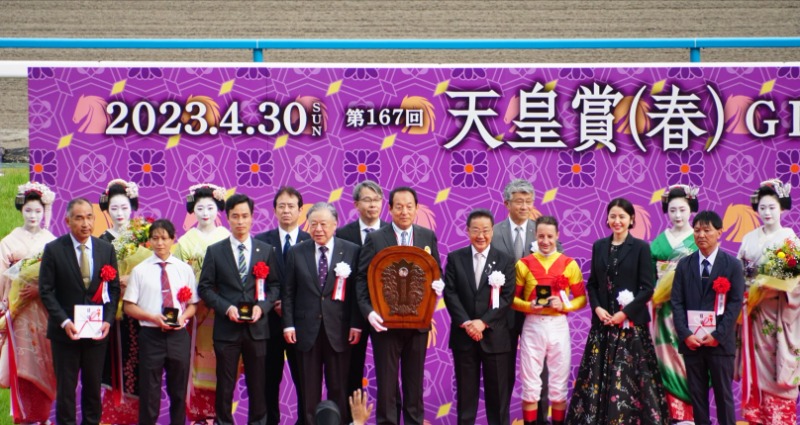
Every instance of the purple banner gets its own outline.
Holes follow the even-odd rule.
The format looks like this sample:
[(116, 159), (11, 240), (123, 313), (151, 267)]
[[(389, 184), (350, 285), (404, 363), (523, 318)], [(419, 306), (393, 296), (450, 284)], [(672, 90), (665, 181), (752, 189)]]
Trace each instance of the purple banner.
[[(382, 68), (360, 67), (99, 68), (31, 68), (29, 74), (31, 177), (54, 187), (58, 195), (54, 234), (67, 232), (60, 213), (70, 198), (84, 196), (95, 202), (111, 178), (131, 179), (140, 186), (139, 216), (171, 218), (185, 232), (195, 221), (185, 210), (185, 195), (190, 185), (209, 181), (256, 199), (254, 233), (278, 226), (271, 205), (276, 188), (285, 184), (298, 188), (308, 206), (317, 201), (332, 201), (346, 222), (358, 218), (351, 199), (352, 186), (367, 178), (378, 181), (385, 190), (405, 184), (418, 190), (420, 205), (417, 223), (436, 231), (442, 255), (468, 244), (464, 221), (471, 208), (486, 207), (500, 220), (507, 216), (501, 190), (511, 179), (524, 178), (534, 184), (536, 213), (556, 216), (561, 223), (561, 240), (567, 254), (577, 259), (587, 279), (592, 241), (610, 234), (605, 224), (605, 205), (612, 197), (625, 196), (636, 208), (635, 236), (651, 241), (670, 224), (659, 203), (665, 186), (680, 183), (700, 186), (700, 209), (713, 209), (724, 217), (723, 248), (734, 253), (745, 234), (760, 224), (749, 203), (749, 196), (762, 180), (775, 177), (800, 188), (800, 66), (645, 66), (633, 64), (616, 67), (505, 67), (491, 68), (415, 67)], [(447, 346), (450, 318), (440, 300), (430, 336), (425, 379), (426, 418), (432, 422), (449, 423), (456, 421), (455, 388), (451, 354)], [(573, 348), (571, 387), (591, 324), (589, 308), (570, 316)], [(293, 423), (295, 400), (287, 389), (282, 396), (285, 423)], [(512, 419), (522, 418), (519, 382), (512, 398)], [(800, 216), (796, 208), (784, 215), (783, 225), (800, 229)], [(370, 357), (365, 375), (372, 398), (376, 392)], [(96, 234), (102, 233), (110, 219), (97, 221)], [(237, 414), (242, 419), (247, 403), (239, 404)]]

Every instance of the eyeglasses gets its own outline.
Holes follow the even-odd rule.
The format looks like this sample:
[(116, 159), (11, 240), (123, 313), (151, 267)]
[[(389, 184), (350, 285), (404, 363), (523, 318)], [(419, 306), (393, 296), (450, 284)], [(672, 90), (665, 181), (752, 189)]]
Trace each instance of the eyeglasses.
[(381, 203), (383, 198), (381, 197), (373, 198), (367, 197), (365, 198), (360, 198), (358, 202), (361, 202), (365, 204)]
[(515, 206), (519, 207), (527, 205), (531, 205), (533, 203), (533, 199), (529, 199), (517, 199), (510, 202)]
[(489, 236), (493, 233), (493, 229), (485, 229), (469, 228), (468, 230), (470, 235), (475, 236), (481, 235), (485, 236)]

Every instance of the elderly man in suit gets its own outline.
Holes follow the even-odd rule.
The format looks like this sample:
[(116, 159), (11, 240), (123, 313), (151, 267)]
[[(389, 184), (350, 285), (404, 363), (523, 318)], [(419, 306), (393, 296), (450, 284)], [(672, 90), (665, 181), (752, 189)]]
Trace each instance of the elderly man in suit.
[[(474, 209), (468, 216), (467, 229), (471, 245), (448, 254), (445, 272), (444, 300), (451, 319), (449, 346), (453, 353), (457, 387), (458, 423), (463, 425), (474, 424), (478, 408), (481, 368), (484, 376), (485, 409), (489, 425), (508, 425), (510, 397), (508, 386), (507, 362), (511, 344), (508, 338), (507, 313), (513, 297), (515, 284), (515, 261), (511, 256), (490, 246), (493, 235), (494, 216), (486, 209)], [(502, 281), (496, 283), (488, 278), (495, 272), (502, 273)], [(499, 299), (495, 305), (493, 300), (495, 296)], [(501, 277), (493, 274), (492, 279)]]
[[(216, 314), (214, 323), (213, 340), (217, 364), (216, 410), (218, 424), (233, 425), (232, 402), (239, 359), (243, 360), (249, 401), (248, 414), (248, 424), (266, 425), (266, 411), (264, 391), (265, 361), (269, 331), (265, 314), (269, 312), (279, 295), (280, 286), (276, 272), (277, 265), (272, 246), (251, 237), (254, 203), (246, 194), (235, 194), (227, 199), (225, 207), (228, 221), (231, 227), (231, 236), (208, 247), (202, 268), (198, 288), (201, 297)], [(252, 310), (252, 317), (245, 316), (245, 310)]]
[(282, 286), (284, 337), (288, 344), (295, 344), (301, 380), (305, 420), (308, 424), (314, 423), (315, 408), (321, 400), (321, 385), (324, 371), (328, 399), (336, 402), (343, 415), (347, 410), (347, 376), (351, 346), (360, 340), (364, 321), (358, 310), (355, 295), (355, 272), (358, 268), (359, 246), (333, 236), (339, 216), (333, 206), (327, 203), (316, 203), (308, 212), (309, 227), (313, 240), (300, 243), (290, 250)]
[[(284, 357), (288, 362), (297, 398), (297, 419), (296, 424), (304, 424), (300, 376), (297, 363), (297, 357), (294, 346), (286, 344), (285, 340), (281, 337), (283, 331), (282, 318), (282, 300), (278, 299), (274, 301), (274, 309), (267, 315), (270, 334), (275, 336), (268, 346), (266, 361), (266, 389), (267, 425), (277, 425), (281, 423), (280, 398), (280, 388), (283, 377), (284, 363)], [(303, 204), (303, 199), (301, 193), (291, 186), (282, 186), (277, 191), (273, 199), (273, 211), (279, 223), (277, 227), (254, 237), (273, 246), (277, 255), (277, 277), (281, 283), (285, 274), (285, 267), (289, 250), (296, 244), (310, 239), (310, 235), (299, 228), (299, 219)]]
[[(367, 234), (386, 226), (388, 223), (380, 219), (383, 199), (383, 191), (377, 183), (371, 180), (364, 180), (355, 186), (353, 190), (353, 203), (360, 218), (337, 229), (335, 236), (358, 245), (362, 246), (366, 238)], [(348, 384), (348, 393), (352, 394), (356, 389), (362, 389), (363, 375), (366, 356), (367, 342), (369, 338), (369, 329), (367, 329), (358, 343), (352, 346), (349, 370), (347, 378)]]
[[(732, 425), (736, 423), (732, 389), (735, 353), (735, 323), (743, 302), (744, 284), (743, 266), (739, 260), (718, 248), (723, 224), (719, 215), (712, 211), (700, 211), (693, 220), (694, 236), (698, 251), (680, 260), (676, 268), (671, 296), (675, 328), (680, 340), (679, 349), (684, 358), (690, 395), (696, 424), (701, 425), (710, 424), (708, 391), (710, 381), (716, 401), (718, 422), (722, 425)], [(711, 315), (715, 318), (716, 326), (698, 330), (698, 324), (689, 322), (689, 315), (696, 316), (700, 314)], [(716, 280), (728, 289), (724, 296), (724, 311), (719, 315), (722, 306), (717, 304), (718, 293), (713, 289)]]
[[(79, 371), (82, 385), (81, 399), (83, 424), (99, 424), (102, 410), (100, 389), (102, 372), (108, 343), (108, 333), (115, 316), (120, 292), (118, 276), (106, 281), (101, 277), (104, 268), (110, 267), (117, 271), (117, 259), (112, 245), (92, 236), (94, 217), (91, 203), (84, 198), (75, 198), (68, 203), (66, 222), (71, 232), (45, 245), (40, 268), (39, 289), (41, 299), (48, 312), (47, 337), (50, 339), (57, 385), (56, 404), (56, 420), (58, 424), (76, 424), (76, 390)], [(94, 339), (79, 339), (78, 330), (73, 322), (75, 305), (96, 304), (98, 293), (101, 301), (103, 291), (107, 291), (108, 301), (103, 304), (102, 335)]]
[[(536, 241), (536, 224), (532, 217), (534, 209), (534, 189), (529, 181), (522, 179), (515, 179), (505, 186), (503, 193), (504, 205), (508, 211), (508, 218), (495, 224), (491, 246), (512, 256), (517, 261), (533, 252), (538, 252)], [(509, 397), (513, 394), (517, 370), (516, 364), (518, 343), (525, 318), (524, 314), (509, 309), (508, 316), (509, 337), (511, 341), (511, 349), (509, 353), (508, 369), (509, 377)], [(548, 371), (545, 364), (541, 375), (542, 381), (542, 395), (539, 403), (537, 423), (541, 425), (546, 425), (549, 404), (548, 391)], [(558, 252), (563, 251), (559, 241), (556, 246)]]
[[(402, 406), (404, 423), (422, 425), (424, 418), (423, 387), (424, 368), (429, 328), (419, 329), (388, 329), (382, 325), (383, 319), (373, 309), (368, 286), (367, 275), (370, 263), (377, 253), (385, 248), (396, 246), (414, 246), (424, 249), (431, 254), (438, 264), (440, 262), (437, 238), (431, 230), (413, 224), (417, 211), (418, 202), (416, 193), (411, 187), (397, 187), (389, 194), (389, 204), (392, 217), (392, 223), (368, 235), (360, 253), (358, 277), (356, 282), (359, 307), (375, 331), (373, 335), (373, 351), (378, 390), (376, 419), (378, 424), (398, 424), (397, 399), (401, 396), (397, 393), (398, 369), (402, 372)], [(433, 289), (440, 293), (444, 285), (442, 280), (432, 282)]]

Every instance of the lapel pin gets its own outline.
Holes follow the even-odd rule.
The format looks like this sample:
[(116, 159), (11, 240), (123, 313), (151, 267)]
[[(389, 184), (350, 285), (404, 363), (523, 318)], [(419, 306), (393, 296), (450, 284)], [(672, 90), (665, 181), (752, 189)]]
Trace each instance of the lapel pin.
[(429, 246), (426, 245), (424, 248), (424, 251), (429, 254), (431, 254), (431, 250)]

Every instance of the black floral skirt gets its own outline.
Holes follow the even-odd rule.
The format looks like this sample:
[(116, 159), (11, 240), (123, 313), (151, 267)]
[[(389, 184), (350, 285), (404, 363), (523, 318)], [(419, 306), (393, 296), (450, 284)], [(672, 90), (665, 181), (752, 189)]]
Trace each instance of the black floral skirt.
[(611, 326), (593, 325), (590, 331), (571, 399), (565, 424), (591, 424), (626, 425), (630, 424), (653, 425), (665, 425), (670, 423), (668, 406), (662, 385), (653, 344), (647, 326), (637, 326), (627, 329)]

